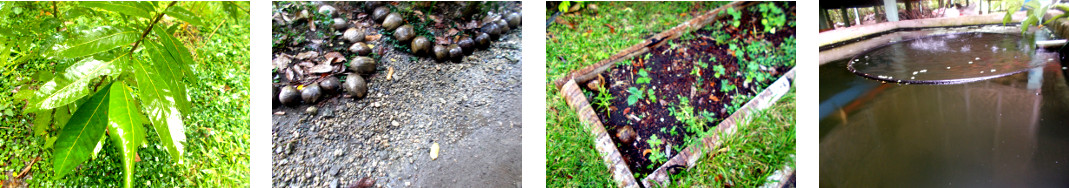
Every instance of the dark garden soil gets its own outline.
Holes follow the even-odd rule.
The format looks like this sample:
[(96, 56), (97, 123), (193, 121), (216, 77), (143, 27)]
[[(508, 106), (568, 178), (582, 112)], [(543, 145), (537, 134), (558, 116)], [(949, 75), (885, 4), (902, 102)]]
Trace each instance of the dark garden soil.
[[(765, 32), (761, 20), (761, 13), (756, 5), (745, 9), (742, 14), (739, 27), (732, 27), (733, 17), (728, 15), (693, 33), (652, 49), (646, 54), (642, 54), (631, 60), (619, 63), (612, 69), (602, 74), (609, 92), (614, 98), (607, 107), (597, 104), (598, 91), (591, 91), (589, 99), (633, 172), (647, 174), (664, 162), (653, 163), (650, 158), (654, 150), (648, 142), (655, 135), (672, 149), (669, 155), (674, 155), (684, 148), (684, 138), (695, 134), (686, 130), (687, 126), (669, 112), (673, 110), (679, 112), (683, 106), (694, 107), (693, 114), (710, 119), (704, 128), (708, 130), (733, 113), (739, 107), (793, 67), (794, 50), (786, 50), (780, 49), (782, 43), (795, 35), (794, 27), (788, 24), (773, 32)], [(623, 144), (617, 134), (621, 127), (631, 125), (638, 138), (629, 144)], [(749, 55), (741, 49), (755, 43), (767, 43), (765, 53)], [(795, 2), (776, 3), (783, 9), (789, 22), (795, 20)], [(631, 106), (627, 103), (631, 87), (639, 88), (646, 97)], [(728, 42), (717, 43), (717, 34), (727, 34), (737, 45), (738, 51), (731, 50)], [(650, 83), (636, 84), (641, 69), (649, 73)], [(723, 74), (717, 77), (716, 65), (724, 66)], [(680, 97), (689, 99), (687, 105), (680, 105)], [(734, 85), (735, 89), (725, 90), (723, 84)], [(648, 97), (647, 90), (654, 90), (654, 97)], [(759, 73), (764, 79), (753, 79)], [(663, 143), (658, 150), (665, 151)], [(751, 76), (751, 81), (747, 83), (747, 75)], [(697, 62), (708, 63), (701, 67)], [(756, 67), (749, 70), (745, 67)]]

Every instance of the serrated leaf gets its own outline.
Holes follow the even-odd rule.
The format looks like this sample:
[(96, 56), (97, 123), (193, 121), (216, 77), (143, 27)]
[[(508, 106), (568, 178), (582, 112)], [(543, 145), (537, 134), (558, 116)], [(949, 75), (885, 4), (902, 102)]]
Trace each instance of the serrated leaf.
[(122, 155), (124, 174), (124, 187), (131, 187), (133, 176), (133, 166), (138, 146), (144, 142), (144, 134), (137, 131), (136, 128), (142, 126), (144, 122), (142, 122), (140, 110), (132, 96), (133, 94), (132, 90), (123, 83), (114, 84), (109, 88), (111, 91), (111, 98), (108, 107), (108, 124), (107, 129), (111, 139), (112, 144), (118, 148)]
[(151, 10), (147, 10), (142, 7), (135, 4), (137, 2), (128, 2), (124, 1), (120, 2), (93, 1), (80, 2), (83, 7), (97, 8), (109, 11), (132, 16), (143, 18), (151, 18)]
[(70, 121), (60, 131), (53, 152), (54, 161), (53, 165), (54, 170), (57, 174), (56, 177), (63, 177), (80, 164), (88, 159), (99, 138), (103, 136), (108, 117), (108, 109), (110, 89), (101, 89), (75, 111)]
[(172, 6), (164, 13), (167, 15), (197, 26), (205, 26), (205, 23), (201, 20), (199, 16), (188, 10), (184, 8), (177, 6)]
[(122, 29), (106, 26), (102, 26), (86, 31), (81, 31), (74, 34), (80, 36), (79, 38), (70, 40), (65, 44), (57, 46), (56, 57), (74, 58), (86, 56), (110, 50), (120, 46), (131, 45), (137, 41), (140, 37), (140, 32), (130, 29)]
[(175, 159), (178, 163), (182, 163), (182, 154), (184, 151), (182, 143), (185, 139), (182, 114), (178, 109), (173, 93), (168, 83), (164, 81), (158, 71), (143, 61), (136, 60), (132, 65), (134, 69), (139, 74), (134, 74), (137, 80), (138, 92), (138, 96), (142, 101), (147, 113), (148, 118), (164, 146), (166, 146), (173, 159)]
[(123, 56), (107, 61), (102, 61), (91, 58), (87, 58), (77, 62), (65, 70), (65, 72), (42, 85), (35, 92), (35, 96), (27, 107), (32, 111), (40, 109), (51, 109), (70, 104), (76, 100), (85, 96), (90, 92), (89, 83), (94, 79), (101, 76), (117, 74), (116, 67), (113, 62), (121, 60)]

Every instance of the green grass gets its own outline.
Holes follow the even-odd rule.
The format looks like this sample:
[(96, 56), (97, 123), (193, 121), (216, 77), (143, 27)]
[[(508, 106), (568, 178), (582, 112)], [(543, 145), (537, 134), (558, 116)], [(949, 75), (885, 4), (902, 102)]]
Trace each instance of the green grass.
[[(193, 103), (191, 113), (185, 117), (186, 128), (185, 159), (183, 164), (175, 164), (163, 146), (152, 144), (139, 150), (140, 162), (135, 163), (135, 187), (196, 187), (207, 186), (230, 187), (245, 187), (249, 185), (249, 139), (250, 135), (249, 116), (249, 59), (249, 24), (246, 15), (237, 20), (222, 15), (221, 8), (201, 2), (181, 2), (181, 6), (198, 13), (204, 13), (203, 20), (211, 26), (186, 28), (179, 37), (195, 54), (194, 72), (197, 82), (186, 81), (188, 93)], [(0, 173), (12, 172), (17, 173), (36, 157), (42, 158), (32, 166), (25, 184), (29, 187), (120, 187), (122, 180), (122, 173), (120, 153), (106, 141), (101, 152), (70, 174), (61, 178), (54, 177), (51, 152), (48, 135), (34, 136), (31, 123), (35, 117), (23, 115), (24, 101), (11, 101), (15, 88), (28, 83), (40, 72), (51, 72), (69, 62), (57, 62), (43, 58), (35, 58), (18, 65), (0, 64), (3, 72), (0, 76), (0, 139)], [(88, 25), (102, 25), (124, 21), (121, 19), (88, 19), (84, 22), (76, 22), (66, 27), (79, 28)], [(9, 24), (19, 23), (21, 19), (33, 19), (38, 16), (22, 14), (5, 21)], [(146, 125), (148, 143), (159, 143), (152, 127)], [(70, 7), (60, 1), (59, 6), (61, 11)], [(41, 11), (26, 11), (36, 14)], [(178, 26), (180, 31), (186, 26)], [(47, 9), (42, 5), (36, 8)]]
[[(675, 26), (693, 17), (694, 14), (701, 13), (715, 8), (727, 2), (672, 2), (658, 3), (636, 2), (587, 2), (596, 4), (600, 7), (597, 15), (585, 13), (578, 15), (562, 14), (559, 18), (575, 24), (575, 30), (561, 23), (555, 23), (546, 30), (553, 38), (547, 38), (547, 83), (566, 75), (569, 71), (578, 69), (604, 59), (621, 50), (643, 41), (647, 37)], [(611, 176), (594, 147), (594, 141), (588, 130), (581, 125), (575, 112), (565, 104), (558, 91), (551, 83), (547, 85), (547, 187), (610, 187), (614, 186)], [(614, 27), (614, 34), (606, 24)], [(699, 11), (695, 7), (702, 7)]]
[[(599, 13), (563, 14), (559, 18), (575, 25), (574, 29), (565, 24), (555, 23), (547, 29), (547, 83), (546, 87), (547, 119), (547, 187), (615, 187), (611, 175), (594, 148), (593, 136), (579, 121), (575, 112), (568, 107), (552, 82), (564, 76), (570, 71), (579, 69), (605, 59), (619, 51), (643, 41), (647, 37), (675, 26), (699, 14), (728, 2), (586, 2), (598, 4)], [(731, 149), (711, 160), (703, 160), (694, 169), (676, 176), (685, 180), (672, 185), (724, 185), (710, 178), (720, 172), (735, 185), (760, 185), (768, 174), (786, 164), (793, 166), (793, 159), (784, 157), (794, 153), (794, 101), (792, 88), (791, 93), (770, 110), (763, 113), (753, 124), (758, 125), (784, 125), (770, 122), (791, 122), (789, 128), (758, 132), (731, 138)], [(740, 133), (769, 129), (774, 127), (748, 127), (740, 127)], [(781, 145), (761, 144), (770, 140), (790, 143)], [(753, 173), (759, 168), (764, 173)], [(613, 26), (614, 34), (608, 26)], [(772, 150), (765, 151), (766, 146)]]
[(755, 113), (751, 115), (752, 120), (738, 125), (736, 133), (722, 138), (724, 144), (718, 152), (711, 158), (707, 157), (699, 160), (696, 166), (672, 177), (673, 182), (672, 186), (681, 187), (690, 187), (698, 185), (709, 187), (724, 187), (728, 186), (751, 187), (756, 187), (767, 183), (767, 177), (777, 170), (783, 169), (785, 165), (795, 168), (795, 159), (791, 155), (795, 154), (796, 142), (795, 109), (795, 90), (792, 86), (791, 91), (769, 108)]

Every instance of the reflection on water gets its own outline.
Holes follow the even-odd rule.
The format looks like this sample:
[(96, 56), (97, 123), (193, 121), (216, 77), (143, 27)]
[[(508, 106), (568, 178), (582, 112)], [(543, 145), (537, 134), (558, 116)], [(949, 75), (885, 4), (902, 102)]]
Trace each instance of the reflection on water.
[(990, 78), (1012, 74), (1032, 68), (1055, 59), (1034, 59), (1029, 56), (1033, 52), (1031, 36), (1024, 36), (1016, 34), (982, 33), (963, 33), (927, 37), (895, 43), (875, 49), (867, 53), (854, 57), (853, 67), (859, 75), (895, 83), (900, 82), (939, 82), (974, 81), (983, 78)]
[[(1037, 68), (1004, 77), (958, 85), (910, 85), (884, 84), (856, 76), (846, 70), (847, 59), (820, 66), (820, 120), (820, 185), (824, 187), (1069, 187), (1069, 92), (1064, 65), (1057, 62), (1044, 62)], [(1057, 58), (1054, 53), (1040, 53), (1034, 58)], [(988, 47), (971, 46), (974, 52)]]

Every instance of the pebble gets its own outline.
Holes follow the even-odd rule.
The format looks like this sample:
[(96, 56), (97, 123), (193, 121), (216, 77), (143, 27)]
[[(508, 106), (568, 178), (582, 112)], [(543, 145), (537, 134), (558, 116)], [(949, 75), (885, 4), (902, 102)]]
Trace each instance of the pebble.
[(391, 121), (391, 125), (397, 127), (395, 126), (399, 126), (399, 123), (396, 121)]
[(437, 156), (438, 158), (439, 150), (439, 144), (436, 142), (434, 142), (430, 149), (430, 155), (432, 159), (432, 160), (436, 160)]
[(335, 157), (341, 156), (343, 152), (342, 149), (336, 149), (333, 153)]

